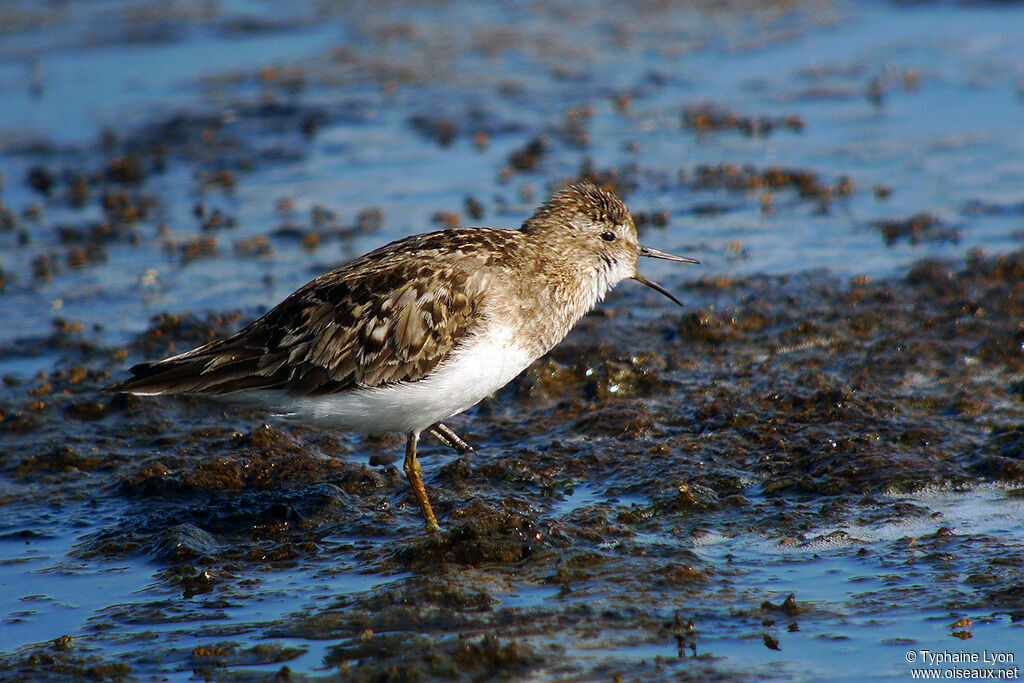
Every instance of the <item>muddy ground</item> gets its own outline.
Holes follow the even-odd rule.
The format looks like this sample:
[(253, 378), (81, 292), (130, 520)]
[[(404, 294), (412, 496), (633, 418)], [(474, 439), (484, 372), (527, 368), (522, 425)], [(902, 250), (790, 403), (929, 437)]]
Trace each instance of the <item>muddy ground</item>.
[[(931, 42), (886, 44), (903, 62), (799, 52), (801, 40), (859, 44), (864, 28), (908, 20), (901, 7), (867, 15), (830, 3), (773, 3), (755, 16), (719, 2), (686, 5), (665, 16), (643, 2), (605, 22), (556, 3), (520, 26), (499, 10), (454, 3), (464, 33), (412, 2), (372, 11), (331, 2), (297, 16), (239, 17), (188, 3), (137, 15), (113, 3), (108, 25), (77, 19), (71, 2), (66, 14), (12, 13), (17, 40), (72, 35), (79, 50), (173, 47), (196, 32), (231, 55), (254, 50), (244, 64), (185, 79), (159, 102), (71, 143), (58, 140), (74, 111), (36, 137), (4, 131), (0, 225), (0, 564), (10, 641), (0, 640), (0, 680), (421, 680), (426, 678), (608, 680), (905, 677), (906, 651), (919, 648), (1019, 650), (1024, 619), (1024, 210), (1015, 173), (1019, 110), (1003, 103), (986, 125), (917, 141), (912, 133), (933, 119), (934, 102), (1008, 95), (1024, 75), (977, 47), (962, 74), (935, 56)], [(139, 398), (102, 392), (134, 363), (164, 357), (234, 331), (315, 275), (395, 236), (455, 225), (515, 226), (558, 183), (584, 177), (614, 189), (631, 205), (644, 242), (701, 258), (703, 266), (654, 272), (686, 305), (680, 310), (648, 290), (625, 282), (556, 349), (491, 398), (449, 424), (478, 450), (459, 456), (427, 438), (421, 448), (424, 478), (444, 532), (428, 535), (401, 469), (402, 439), (322, 433), (201, 399)], [(245, 41), (280, 35), (288, 42), (322, 41), (314, 57), (269, 62)], [(702, 57), (770, 64), (722, 93)], [(941, 26), (992, 19), (942, 5), (910, 18)], [(45, 102), (57, 69), (27, 70), (30, 98)]]
[[(114, 561), (127, 555), (150, 557), (179, 599), (112, 610), (90, 626), (100, 632), (151, 620), (187, 621), (232, 600), (266, 572), (309, 564), (328, 566), (338, 553), (352, 553), (363, 571), (407, 576), (385, 589), (328, 601), (264, 626), (269, 636), (333, 641), (327, 663), (354, 680), (509, 674), (614, 675), (616, 667), (591, 669), (566, 653), (562, 641), (584, 638), (610, 645), (624, 641), (674, 643), (691, 648), (697, 662), (674, 658), (623, 668), (623, 676), (657, 678), (661, 671), (703, 677), (720, 671), (700, 639), (705, 620), (728, 618), (754, 635), (836, 617), (799, 598), (784, 608), (740, 591), (727, 563), (702, 562), (685, 543), (708, 529), (727, 536), (753, 532), (780, 544), (814, 544), (811, 531), (865, 514), (889, 522), (930, 513), (927, 509), (895, 501), (892, 493), (993, 482), (1008, 484), (1007, 496), (1020, 496), (1024, 470), (1024, 251), (991, 258), (977, 253), (961, 266), (922, 260), (900, 279), (842, 282), (823, 274), (680, 282), (689, 310), (668, 310), (639, 290), (625, 293), (584, 321), (567, 341), (458, 424), (479, 452), (457, 458), (437, 446), (424, 449), (425, 475), (444, 533), (428, 536), (398, 464), (399, 439), (358, 441), (260, 422), (260, 417), (199, 400), (145, 399), (99, 393), (129, 358), (153, 357), (237, 326), (236, 312), (199, 319), (161, 319), (127, 348), (103, 348), (85, 331), (59, 329), (33, 346), (60, 350), (67, 360), (61, 369), (4, 388), (2, 474), (13, 486), (54, 509), (78, 500), (101, 508), (116, 499), (121, 519), (82, 540), (73, 554), (91, 561)], [(901, 604), (973, 611), (1012, 610), (1013, 620), (1024, 618), (1024, 560), (1020, 549), (966, 539), (944, 526), (930, 535), (902, 538), (862, 554), (867, 565), (942, 566), (942, 581), (876, 598)], [(147, 667), (145, 647), (118, 658), (90, 654), (87, 638), (80, 649), (49, 644), (5, 658), (5, 669), (22, 673), (65, 671), (85, 675)], [(239, 649), (227, 644), (164, 655), (176, 663), (228, 681), (244, 665), (290, 660), (288, 647)], [(557, 589), (557, 597), (530, 608), (504, 608), (494, 590), (510, 583)], [(553, 515), (552, 507), (582, 486), (601, 501)], [(357, 447), (369, 453), (371, 465), (346, 457)]]

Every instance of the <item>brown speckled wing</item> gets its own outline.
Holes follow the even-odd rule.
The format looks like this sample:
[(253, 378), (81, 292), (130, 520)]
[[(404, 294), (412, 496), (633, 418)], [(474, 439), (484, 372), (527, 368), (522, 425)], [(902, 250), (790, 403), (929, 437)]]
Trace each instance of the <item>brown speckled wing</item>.
[(461, 230), (410, 237), (378, 249), (320, 277), (296, 291), (275, 308), (234, 335), (162, 361), (135, 366), (131, 370), (133, 378), (109, 390), (143, 393), (177, 393), (219, 395), (243, 390), (280, 389), (298, 395), (312, 395), (419, 380), (433, 370), (478, 324), (485, 291), (477, 267), (495, 245), (512, 248), (516, 231)]

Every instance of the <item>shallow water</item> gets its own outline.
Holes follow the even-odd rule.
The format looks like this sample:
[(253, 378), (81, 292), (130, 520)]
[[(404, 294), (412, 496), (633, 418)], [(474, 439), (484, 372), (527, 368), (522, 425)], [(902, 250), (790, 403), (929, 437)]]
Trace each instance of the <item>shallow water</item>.
[[(1008, 652), (1022, 660), (1024, 529), (1019, 471), (1022, 404), (1019, 330), (996, 338), (976, 324), (1015, 296), (1015, 270), (928, 311), (944, 290), (920, 259), (946, 259), (956, 268), (1020, 249), (1024, 240), (1024, 7), (1018, 4), (769, 3), (753, 13), (718, 3), (551, 5), (292, 3), (286, 11), (264, 3), (128, 3), (113, 1), (0, 7), (0, 201), (0, 429), (0, 657), (10, 677), (225, 679), (289, 671), (314, 676), (432, 675), (555, 678), (906, 678), (909, 651)], [(116, 403), (98, 390), (132, 362), (181, 349), (238, 326), (320, 272), (387, 241), (444, 224), (515, 226), (560, 182), (585, 172), (618, 188), (635, 214), (647, 215), (644, 243), (701, 259), (699, 268), (645, 262), (644, 272), (684, 297), (683, 313), (627, 282), (556, 355), (457, 424), (481, 450), (468, 461), (427, 445), (423, 468), (449, 534), (434, 543), (424, 540), (391, 457), (398, 444), (260, 428), (265, 417), (192, 402)], [(916, 312), (887, 338), (862, 332), (902, 311)], [(926, 331), (955, 318), (954, 332), (925, 348)], [(862, 286), (872, 293), (842, 309), (837, 300)], [(543, 151), (515, 157), (538, 137)], [(168, 311), (182, 324), (153, 322)]]

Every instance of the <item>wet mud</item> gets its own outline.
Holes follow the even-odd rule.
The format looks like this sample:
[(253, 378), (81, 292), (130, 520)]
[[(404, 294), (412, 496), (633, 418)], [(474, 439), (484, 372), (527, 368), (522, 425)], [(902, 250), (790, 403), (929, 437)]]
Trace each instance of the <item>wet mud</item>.
[[(397, 464), (368, 465), (348, 456), (356, 447), (388, 455), (401, 450), (397, 439), (360, 442), (259, 421), (261, 417), (198, 400), (144, 399), (99, 393), (127, 355), (158, 356), (222, 333), (241, 321), (235, 312), (187, 322), (159, 318), (125, 349), (90, 343), (87, 331), (63, 331), (37, 343), (75, 350), (69, 366), (5, 388), (0, 426), (6, 446), (0, 472), (15, 487), (52, 506), (81, 501), (120, 508), (119, 521), (80, 540), (73, 557), (104, 562), (143, 556), (155, 564), (160, 585), (181, 598), (165, 605), (121, 605), (92, 624), (101, 631), (153, 620), (202, 621), (266, 572), (313, 563), (326, 568), (337, 553), (351, 553), (361, 571), (407, 576), (378, 590), (342, 597), (261, 625), (267, 637), (338, 642), (328, 648), (327, 665), (353, 680), (536, 673), (598, 675), (565, 650), (565, 642), (587, 636), (603, 644), (692, 642), (700, 653), (702, 621), (712, 618), (704, 601), (727, 608), (754, 633), (765, 620), (784, 626), (820, 618), (818, 605), (795, 598), (781, 607), (756, 596), (720, 595), (734, 582), (728, 564), (700, 558), (682, 543), (710, 528), (725, 536), (755, 532), (781, 545), (814, 544), (814, 531), (858, 514), (895, 524), (930, 512), (893, 494), (987, 483), (1007, 484), (1010, 497), (1024, 478), (1022, 376), (1024, 372), (1024, 252), (996, 256), (972, 255), (964, 265), (922, 260), (901, 278), (845, 283), (824, 273), (678, 282), (690, 305), (686, 311), (655, 310), (641, 292), (625, 292), (582, 323), (561, 346), (459, 423), (478, 453), (452, 457), (437, 444), (424, 449), (425, 475), (444, 533), (427, 535)], [(971, 540), (944, 526), (934, 534), (904, 538), (868, 553), (871, 563), (943, 564), (960, 577), (897, 596), (900, 602), (982, 611), (1009, 607), (1024, 616), (1024, 560), (1020, 550)], [(146, 669), (144, 650), (134, 650), (117, 663), (53, 644), (4, 659), (7, 670), (26, 674), (67, 671), (96, 678)], [(240, 649), (231, 645), (167, 655), (215, 680), (240, 667), (297, 656), (287, 648)], [(503, 607), (502, 596), (513, 582), (551, 593), (543, 606)], [(621, 668), (623, 675), (697, 674), (684, 658)], [(580, 488), (590, 491), (595, 502), (557, 511)], [(693, 620), (692, 634), (677, 637), (671, 625), (678, 617)], [(649, 537), (679, 540), (651, 545)]]
[[(472, 29), (456, 40), (423, 8), (358, 12), (330, 3), (320, 10), (351, 25), (313, 57), (251, 62), (196, 78), (203, 106), (182, 102), (71, 144), (6, 134), (0, 214), (0, 499), (0, 570), (12, 596), (1, 628), (24, 629), (0, 646), (0, 680), (325, 680), (521, 679), (608, 680), (841, 678), (873, 658), (875, 675), (905, 675), (905, 650), (965, 643), (1008, 649), (1024, 624), (1024, 271), (1020, 195), (1003, 156), (1002, 188), (989, 194), (968, 182), (944, 203), (888, 155), (891, 144), (845, 139), (848, 119), (863, 136), (905, 106), (926, 118), (930, 93), (949, 84), (927, 67), (799, 58), (791, 73), (743, 79), (731, 99), (715, 92), (706, 73), (673, 71), (679, 54), (722, 51), (722, 66), (833, 28), (856, 31), (840, 9), (769, 4), (756, 18), (710, 2), (651, 23), (651, 7), (637, 6), (607, 26), (566, 7), (548, 9), (541, 27), (512, 28), (457, 4)], [(133, 363), (165, 357), (233, 332), (316, 274), (398, 235), (460, 225), (515, 226), (555, 185), (583, 177), (623, 194), (646, 242), (698, 257), (705, 265), (656, 275), (686, 305), (680, 310), (627, 281), (547, 356), (451, 425), (477, 452), (458, 456), (426, 437), (419, 456), (442, 534), (428, 535), (401, 468), (402, 439), (317, 432), (236, 407), (193, 398), (141, 398), (103, 393)], [(320, 18), (208, 16), (187, 5), (139, 19), (111, 10), (125, 34), (86, 31), (81, 43), (177, 40), (165, 15), (226, 41), (315, 34)], [(550, 36), (569, 15), (583, 33), (656, 60), (641, 70)], [(959, 175), (959, 154), (999, 147), (942, 135), (926, 152)], [(987, 60), (963, 89), (976, 92), (997, 67)]]

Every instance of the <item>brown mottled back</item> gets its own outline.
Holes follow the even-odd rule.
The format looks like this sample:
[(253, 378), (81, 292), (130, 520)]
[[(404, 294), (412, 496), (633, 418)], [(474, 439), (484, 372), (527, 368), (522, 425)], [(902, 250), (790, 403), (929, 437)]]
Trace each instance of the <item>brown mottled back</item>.
[(485, 295), (478, 267), (487, 261), (489, 247), (511, 248), (517, 231), (463, 229), (413, 236), (380, 248), (320, 277), (296, 291), (275, 308), (234, 335), (162, 361), (132, 367), (132, 378), (111, 390), (150, 393), (222, 394), (253, 389), (283, 389), (296, 394), (317, 394), (415, 381), (432, 371), (482, 320), (477, 314)]

